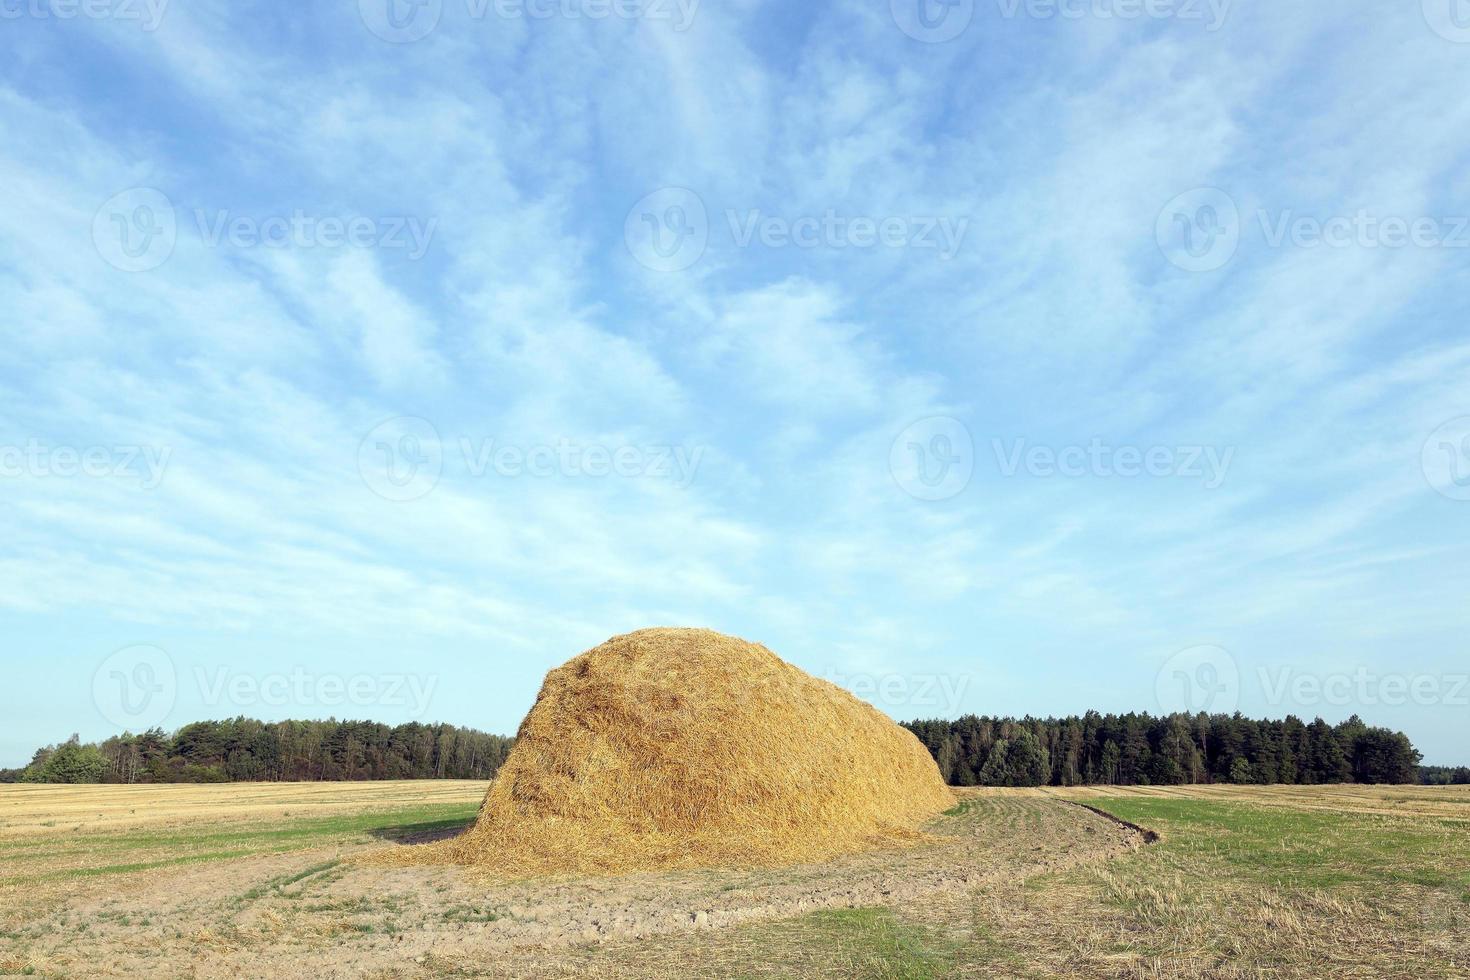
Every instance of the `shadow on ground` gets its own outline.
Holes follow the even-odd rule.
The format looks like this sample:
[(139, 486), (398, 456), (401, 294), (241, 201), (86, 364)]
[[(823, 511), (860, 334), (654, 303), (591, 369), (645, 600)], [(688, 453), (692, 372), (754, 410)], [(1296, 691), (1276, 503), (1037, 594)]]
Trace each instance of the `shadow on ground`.
[(448, 839), (457, 836), (470, 828), (474, 822), (473, 818), (469, 820), (448, 820), (428, 821), (376, 828), (370, 831), (371, 835), (378, 839), (406, 846), (422, 845)]

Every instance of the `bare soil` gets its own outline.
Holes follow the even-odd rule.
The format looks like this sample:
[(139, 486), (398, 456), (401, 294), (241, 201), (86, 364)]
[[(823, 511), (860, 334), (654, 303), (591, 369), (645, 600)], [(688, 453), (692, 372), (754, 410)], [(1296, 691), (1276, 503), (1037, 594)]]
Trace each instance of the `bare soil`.
[(491, 882), (462, 867), (382, 867), (356, 859), (376, 848), (420, 846), (347, 841), (326, 847), (157, 869), (69, 886), (29, 914), (0, 950), (10, 949), (11, 962), (0, 959), (0, 972), (25, 964), (47, 975), (127, 977), (294, 977), (565, 976), (588, 971), (587, 951), (606, 950), (606, 966), (636, 963), (638, 945), (662, 936), (718, 931), (825, 909), (896, 907), (938, 896), (963, 896), (977, 888), (1106, 860), (1145, 846), (1141, 832), (1060, 798), (971, 795), (952, 813), (931, 824), (932, 842), (898, 850), (873, 851), (824, 864), (760, 871), (709, 871), (509, 883)]

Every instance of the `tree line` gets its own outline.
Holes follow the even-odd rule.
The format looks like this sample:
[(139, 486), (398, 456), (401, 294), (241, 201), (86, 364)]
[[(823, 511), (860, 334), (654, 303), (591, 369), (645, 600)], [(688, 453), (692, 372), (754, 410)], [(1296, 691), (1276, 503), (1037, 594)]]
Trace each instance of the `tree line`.
[(1293, 716), (1280, 721), (1250, 719), (1240, 715), (1176, 714), (1158, 718), (1147, 714), (1104, 715), (1094, 711), (1080, 717), (1025, 719), (966, 716), (956, 720), (917, 721), (906, 724), (932, 754), (950, 785), (983, 786), (1161, 785), (1199, 783), (1273, 784), (1374, 783), (1401, 784), (1421, 781), (1421, 756), (1404, 734), (1369, 726), (1356, 716), (1334, 727), (1320, 718), (1308, 724)]
[[(1017, 786), (1106, 784), (1121, 785), (1205, 783), (1403, 783), (1470, 784), (1470, 768), (1420, 767), (1420, 755), (1404, 734), (1369, 726), (1356, 716), (1337, 726), (1318, 720), (1257, 721), (1237, 715), (1088, 714), (1077, 718), (1021, 719), (968, 716), (955, 720), (914, 721), (906, 724), (933, 755), (946, 781), (953, 785)], [(141, 783), (419, 779), (491, 779), (507, 757), (515, 740), (453, 725), (413, 723), (394, 727), (365, 721), (290, 721), (271, 723), (243, 718), (189, 724), (170, 735), (158, 729), (83, 744), (78, 737), (40, 749), (22, 770), (0, 770), (0, 782)]]
[(0, 773), (0, 779), (23, 782), (66, 783), (196, 783), (250, 781), (329, 781), (407, 779), (491, 779), (507, 756), (514, 740), (448, 724), (408, 724), (396, 726), (356, 721), (288, 721), (271, 723), (243, 718), (189, 724), (170, 735), (157, 728), (139, 734), (125, 733), (98, 743), (82, 743), (78, 737), (37, 750), (29, 766)]
[(1470, 785), (1470, 767), (1461, 766), (1457, 767), (1428, 766), (1421, 768), (1422, 782), (1427, 785)]

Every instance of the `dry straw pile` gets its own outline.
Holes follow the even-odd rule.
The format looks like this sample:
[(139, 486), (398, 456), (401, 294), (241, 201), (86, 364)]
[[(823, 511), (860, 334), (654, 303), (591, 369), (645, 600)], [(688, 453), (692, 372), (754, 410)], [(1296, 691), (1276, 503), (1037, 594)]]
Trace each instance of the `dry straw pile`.
[(914, 736), (845, 691), (789, 665), (762, 646), (703, 629), (650, 629), (615, 638), (549, 673), (510, 757), (489, 789), (473, 829), (439, 846), (439, 857), (509, 877), (708, 867), (766, 866), (819, 860), (865, 848), (922, 838), (916, 828), (955, 802), (929, 754)]

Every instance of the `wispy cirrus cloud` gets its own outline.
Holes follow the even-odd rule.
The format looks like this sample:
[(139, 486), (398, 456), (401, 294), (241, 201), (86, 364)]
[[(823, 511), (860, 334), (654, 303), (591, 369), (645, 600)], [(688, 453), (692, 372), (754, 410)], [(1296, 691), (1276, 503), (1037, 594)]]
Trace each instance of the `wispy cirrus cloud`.
[[(753, 635), (809, 666), (982, 675), (963, 708), (1010, 712), (1142, 707), (1159, 659), (1197, 642), (1227, 642), (1247, 667), (1329, 648), (1368, 664), (1391, 664), (1404, 646), (1453, 652), (1464, 515), (1424, 478), (1428, 434), (1470, 408), (1463, 402), (1465, 249), (1273, 245), (1264, 229), (1283, 215), (1433, 217), (1470, 213), (1460, 183), (1467, 107), (1445, 95), (1470, 72), (1467, 49), (1435, 33), (1417, 11), (1352, 6), (1332, 13), (1233, 7), (1223, 24), (1033, 20), (983, 9), (953, 41), (928, 45), (901, 30), (884, 4), (701, 5), (686, 30), (652, 20), (476, 20), (454, 5), (422, 40), (387, 44), (349, 7), (277, 15), (206, 2), (169, 8), (154, 31), (110, 21), (14, 22), (0, 88), (0, 176), (13, 193), (0, 218), (0, 444), (168, 454), (161, 481), (146, 490), (132, 473), (57, 478), (24, 461), (0, 486), (13, 526), (0, 550), (0, 612), (23, 657), (64, 644), (70, 671), (134, 641), (183, 644), (185, 657), (228, 658), (252, 643), (329, 664), (409, 650), (435, 670), (469, 678), (435, 708), (457, 721), (508, 730), (544, 668), (612, 632), (658, 621), (699, 622)], [(1208, 449), (1231, 461), (1218, 487), (1174, 476), (1060, 475), (1007, 467), (995, 445)], [(1220, 188), (1235, 206), (1239, 246), (1218, 268), (1196, 273), (1171, 264), (1156, 234), (1164, 204), (1202, 187)], [(629, 208), (665, 187), (692, 192), (707, 213), (699, 257), (676, 273), (648, 268), (628, 234)], [(109, 264), (93, 227), (108, 202), (139, 187), (162, 192), (175, 219), (166, 260), (136, 273)], [(73, 726), (87, 689), (60, 687), (3, 749), (10, 756)], [(893, 454), (935, 467), (965, 452), (973, 474), (943, 499), (919, 499)], [(1463, 736), (1463, 720), (1440, 713), (1383, 717), (1439, 752)], [(253, 231), (300, 213), (317, 229), (273, 244), (209, 231), (235, 219)], [(752, 215), (786, 228), (846, 222), (836, 240), (738, 234)], [(320, 223), (359, 219), (379, 234), (358, 245), (323, 240)], [(956, 229), (953, 251), (915, 246), (916, 222)], [(429, 230), (419, 250), (383, 244), (393, 221)], [(381, 424), (404, 416), (428, 424), (416, 442), (381, 434)], [(890, 243), (864, 244), (852, 220), (909, 230)], [(969, 446), (927, 439), (933, 417), (955, 420)], [(379, 492), (404, 473), (430, 487), (413, 500)]]

